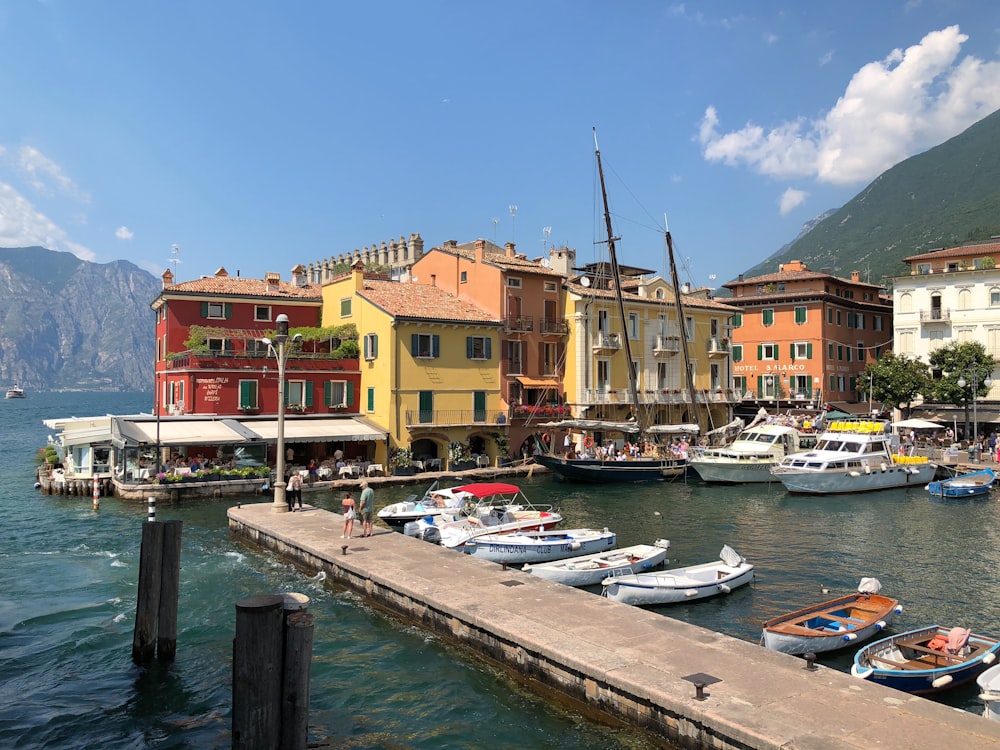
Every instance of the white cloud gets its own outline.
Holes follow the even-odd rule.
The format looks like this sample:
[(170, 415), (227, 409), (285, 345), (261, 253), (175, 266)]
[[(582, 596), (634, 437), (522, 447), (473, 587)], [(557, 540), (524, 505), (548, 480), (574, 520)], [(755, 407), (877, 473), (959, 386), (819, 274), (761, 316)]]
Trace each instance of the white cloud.
[(34, 147), (24, 146), (18, 150), (20, 168), (27, 174), (29, 181), (33, 188), (46, 195), (57, 192), (69, 195), (84, 201), (89, 201), (88, 196), (81, 192), (73, 182), (63, 171), (61, 167), (47, 157)]
[(14, 247), (40, 246), (52, 250), (67, 250), (83, 260), (92, 261), (97, 257), (90, 249), (71, 241), (66, 233), (37, 209), (16, 190), (8, 184), (0, 183), (0, 246)]
[(820, 67), (824, 67), (832, 61), (834, 57), (834, 51), (830, 50), (820, 57), (818, 61)]
[(884, 60), (864, 65), (852, 78), (842, 96), (823, 118), (782, 123), (767, 130), (752, 123), (731, 133), (720, 133), (717, 108), (708, 106), (698, 132), (705, 159), (733, 166), (744, 165), (762, 174), (777, 177), (812, 177), (831, 184), (848, 185), (869, 181), (907, 157), (947, 140), (1000, 107), (1000, 62), (986, 62), (972, 57), (958, 58), (961, 46), (968, 38), (955, 25), (926, 35), (919, 43), (905, 50), (894, 49)]
[(135, 234), (124, 225), (117, 229), (115, 233), (115, 237), (122, 240), (132, 240)]
[(802, 204), (809, 196), (808, 192), (788, 187), (782, 195), (779, 201), (780, 215), (785, 216), (795, 208)]

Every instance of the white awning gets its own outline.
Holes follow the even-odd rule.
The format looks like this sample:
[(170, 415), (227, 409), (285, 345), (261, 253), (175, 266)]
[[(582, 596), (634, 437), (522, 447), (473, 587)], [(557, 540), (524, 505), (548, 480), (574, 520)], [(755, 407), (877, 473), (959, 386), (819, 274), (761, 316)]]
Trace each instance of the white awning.
[[(311, 418), (296, 418), (290, 419), (286, 417), (284, 424), (284, 439), (288, 442), (347, 441), (374, 441), (387, 439), (388, 433), (363, 419), (355, 417), (325, 418), (321, 419)], [(271, 441), (277, 439), (277, 419), (264, 419), (262, 420), (240, 420), (240, 424), (244, 429), (254, 433), (264, 440)]]
[(118, 418), (116, 422), (119, 443), (173, 446), (198, 445), (227, 445), (248, 442), (249, 436), (241, 432), (239, 423), (231, 420), (162, 419), (158, 421), (136, 421)]

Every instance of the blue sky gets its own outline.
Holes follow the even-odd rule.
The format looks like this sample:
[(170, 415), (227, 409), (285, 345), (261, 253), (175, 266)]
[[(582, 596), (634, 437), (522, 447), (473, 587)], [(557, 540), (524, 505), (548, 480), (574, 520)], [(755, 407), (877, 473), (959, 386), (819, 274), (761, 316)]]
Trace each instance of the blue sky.
[(1000, 107), (1000, 3), (965, 0), (809, 2), (599, 2), (588, 0), (365, 2), (23, 0), (0, 5), (0, 247), (39, 245), (101, 263), (124, 257), (157, 275), (172, 264), (180, 281), (214, 273), (218, 267), (256, 277), (348, 251), (419, 233), (428, 248), (450, 239), (512, 241), (531, 258), (553, 245), (576, 247), (580, 263), (603, 257), (592, 129), (596, 128), (605, 167), (621, 261), (664, 272), (663, 217), (666, 213), (685, 280), (716, 287), (775, 252), (821, 211), (845, 204), (884, 169), (955, 135)]

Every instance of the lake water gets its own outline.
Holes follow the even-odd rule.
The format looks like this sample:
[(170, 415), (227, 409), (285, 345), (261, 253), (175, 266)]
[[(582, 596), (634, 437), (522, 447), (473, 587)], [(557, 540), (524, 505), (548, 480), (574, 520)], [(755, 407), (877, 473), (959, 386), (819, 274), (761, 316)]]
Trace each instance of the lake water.
[[(426, 634), (370, 609), (363, 601), (229, 539), (225, 513), (234, 498), (181, 508), (157, 507), (158, 518), (184, 520), (177, 661), (169, 668), (138, 669), (131, 661), (140, 532), (147, 508), (104, 497), (96, 514), (88, 497), (45, 496), (33, 487), (34, 454), (49, 434), (41, 419), (148, 411), (153, 397), (139, 394), (29, 394), (27, 399), (0, 402), (0, 695), (0, 747), (229, 748), (234, 602), (246, 596), (297, 590), (311, 597), (310, 609), (316, 616), (309, 741), (337, 747), (438, 748), (647, 748), (658, 744), (640, 732), (605, 727), (537, 698), (500, 672)], [(664, 614), (752, 642), (760, 640), (760, 623), (776, 614), (854, 590), (861, 576), (874, 576), (905, 606), (897, 630), (930, 624), (961, 625), (985, 634), (1000, 635), (1000, 600), (995, 573), (1000, 562), (998, 504), (993, 500), (939, 502), (918, 489), (821, 499), (790, 496), (778, 485), (729, 488), (679, 482), (618, 487), (592, 487), (560, 483), (542, 474), (519, 482), (533, 501), (558, 505), (566, 518), (563, 526), (608, 526), (617, 532), (620, 545), (670, 538), (672, 566), (715, 559), (723, 544), (730, 544), (756, 566), (756, 582), (726, 597), (659, 609)], [(950, 705), (981, 713), (974, 685), (948, 695)], [(388, 504), (424, 487), (378, 489), (376, 505)], [(847, 670), (851, 653), (822, 659), (828, 665)], [(334, 510), (333, 495), (307, 499)]]

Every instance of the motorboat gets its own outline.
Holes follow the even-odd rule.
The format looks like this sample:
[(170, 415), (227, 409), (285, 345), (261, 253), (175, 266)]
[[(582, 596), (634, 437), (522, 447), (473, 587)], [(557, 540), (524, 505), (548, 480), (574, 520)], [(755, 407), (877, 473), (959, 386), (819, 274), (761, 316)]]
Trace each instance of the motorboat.
[(536, 506), (530, 503), (518, 486), (504, 483), (474, 483), (452, 488), (454, 494), (465, 493), (475, 500), (458, 510), (443, 512), (437, 515), (427, 515), (404, 525), (404, 534), (454, 549), (477, 536), (485, 534), (503, 534), (521, 531), (537, 531), (550, 530), (562, 521), (562, 516), (549, 505)]
[(25, 391), (19, 385), (15, 384), (10, 388), (6, 391), (6, 398), (9, 399), (21, 398), (25, 398)]
[(771, 473), (793, 494), (829, 494), (866, 492), (876, 490), (926, 485), (934, 476), (938, 466), (922, 456), (899, 455), (899, 436), (889, 433), (889, 423), (881, 420), (845, 420), (831, 422), (820, 436), (814, 449), (790, 454), (771, 467)]
[(990, 667), (980, 674), (976, 679), (980, 691), (979, 698), (985, 705), (984, 716), (993, 720), (1000, 721), (1000, 663)]
[(611, 576), (602, 580), (603, 595), (612, 600), (630, 605), (649, 605), (668, 604), (694, 600), (731, 593), (733, 589), (745, 585), (753, 579), (754, 567), (729, 546), (725, 545), (722, 549), (719, 560), (665, 571)]
[(997, 661), (1000, 642), (995, 638), (973, 634), (966, 628), (934, 625), (883, 638), (864, 647), (855, 655), (851, 673), (857, 677), (913, 694), (932, 694), (964, 684), (975, 679)]
[(565, 585), (577, 587), (581, 586), (598, 585), (604, 578), (614, 574), (628, 574), (649, 571), (663, 564), (670, 546), (669, 540), (659, 539), (652, 544), (643, 544), (566, 559), (524, 565), (522, 570), (536, 576)]
[(932, 497), (949, 498), (965, 498), (989, 495), (996, 479), (996, 473), (988, 467), (980, 470), (960, 475), (947, 479), (929, 482), (926, 489)]
[(446, 514), (454, 516), (470, 504), (477, 505), (478, 497), (461, 487), (439, 488), (439, 482), (435, 482), (422, 495), (412, 494), (405, 500), (388, 505), (377, 512), (377, 517), (393, 529), (402, 532), (406, 523), (420, 520), (429, 516), (436, 517)]
[(763, 625), (762, 643), (766, 648), (783, 653), (798, 655), (833, 651), (866, 641), (885, 629), (903, 609), (898, 600), (880, 595), (881, 585), (876, 578), (862, 578), (856, 593), (790, 612), (768, 620)]
[(799, 431), (796, 427), (779, 424), (757, 424), (749, 427), (741, 432), (732, 443), (723, 447), (702, 449), (688, 460), (691, 467), (705, 482), (730, 483), (760, 483), (775, 481), (770, 468), (787, 455), (800, 451)]
[(568, 530), (518, 531), (513, 533), (476, 535), (462, 544), (460, 550), (472, 556), (498, 563), (514, 564), (537, 563), (589, 555), (613, 549), (617, 542), (616, 534), (606, 529), (577, 528)]

